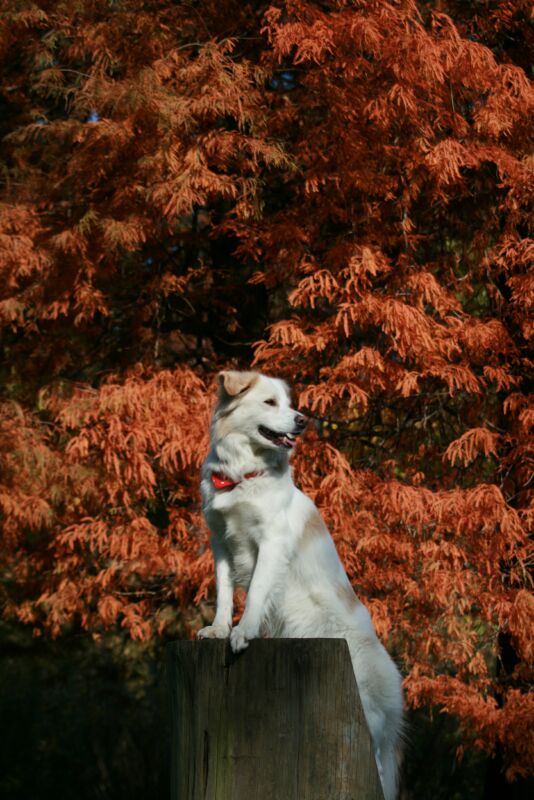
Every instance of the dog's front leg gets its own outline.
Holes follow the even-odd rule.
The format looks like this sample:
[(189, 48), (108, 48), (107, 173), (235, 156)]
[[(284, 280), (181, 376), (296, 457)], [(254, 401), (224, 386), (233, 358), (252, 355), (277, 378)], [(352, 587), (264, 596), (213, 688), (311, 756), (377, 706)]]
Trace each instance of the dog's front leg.
[(248, 592), (244, 613), (238, 625), (231, 630), (230, 639), (231, 647), (235, 653), (247, 648), (249, 640), (258, 637), (261, 623), (265, 614), (268, 597), (280, 580), (286, 562), (283, 547), (279, 540), (260, 543), (256, 564)]
[(217, 599), (216, 600), (216, 613), (212, 625), (205, 627), (198, 631), (197, 638), (228, 638), (232, 625), (233, 603), (233, 583), (229, 559), (226, 550), (216, 535), (212, 534), (211, 542), (215, 565)]

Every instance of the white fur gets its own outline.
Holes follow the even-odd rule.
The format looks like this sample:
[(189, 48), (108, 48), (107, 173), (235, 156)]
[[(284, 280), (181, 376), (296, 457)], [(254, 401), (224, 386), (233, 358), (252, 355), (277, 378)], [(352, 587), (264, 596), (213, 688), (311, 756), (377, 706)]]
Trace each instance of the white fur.
[[(233, 373), (221, 374), (221, 395), (212, 420), (210, 452), (203, 466), (201, 486), (204, 515), (211, 530), (217, 582), (217, 606), (213, 624), (199, 631), (198, 637), (230, 638), (232, 649), (237, 652), (247, 647), (249, 640), (261, 636), (284, 637), (334, 637), (347, 639), (362, 703), (374, 746), (378, 769), (386, 800), (394, 800), (397, 792), (397, 758), (403, 711), (401, 680), (398, 670), (377, 637), (367, 610), (354, 595), (332, 539), (311, 500), (294, 486), (289, 465), (289, 451), (265, 438), (258, 430), (259, 424), (278, 432), (294, 433), (297, 412), (291, 408), (288, 389), (284, 382), (255, 373)], [(236, 627), (232, 628), (233, 590), (237, 584), (248, 592), (244, 614)], [(215, 490), (211, 478), (212, 472), (221, 473), (239, 482), (233, 489)], [(246, 479), (245, 474), (258, 471), (258, 476)], [(277, 406), (265, 404), (274, 399)]]

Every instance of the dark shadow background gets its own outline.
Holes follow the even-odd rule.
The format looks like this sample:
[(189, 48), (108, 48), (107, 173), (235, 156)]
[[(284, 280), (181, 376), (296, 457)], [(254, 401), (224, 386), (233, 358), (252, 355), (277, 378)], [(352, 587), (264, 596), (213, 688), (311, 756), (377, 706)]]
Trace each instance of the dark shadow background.
[[(54, 642), (32, 637), (31, 632), (3, 625), (1, 629), (0, 668), (0, 718), (2, 722), (3, 742), (0, 751), (0, 797), (7, 800), (167, 800), (170, 796), (170, 726), (165, 668), (165, 641), (135, 643), (120, 634), (109, 634), (96, 641), (88, 636), (70, 636)], [(401, 800), (484, 800), (492, 795), (486, 781), (487, 759), (480, 753), (469, 751), (460, 763), (454, 756), (460, 740), (454, 720), (437, 710), (422, 709), (409, 715), (409, 740), (406, 747)], [(501, 800), (533, 797), (532, 786), (510, 786)]]
[(162, 800), (169, 797), (169, 723), (166, 693), (164, 654), (162, 645), (149, 647), (130, 642), (117, 635), (96, 642), (86, 636), (51, 643), (18, 634), (7, 637), (1, 649), (0, 672), (1, 686), (0, 711), (3, 733), (0, 751), (0, 797), (6, 800)]

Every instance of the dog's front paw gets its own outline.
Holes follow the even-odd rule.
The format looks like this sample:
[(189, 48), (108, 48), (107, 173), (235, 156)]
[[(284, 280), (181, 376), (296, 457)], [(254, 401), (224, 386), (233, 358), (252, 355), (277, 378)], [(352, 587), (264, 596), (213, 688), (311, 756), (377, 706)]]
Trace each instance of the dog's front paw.
[(230, 642), (232, 650), (235, 653), (241, 652), (248, 647), (250, 640), (257, 637), (257, 633), (248, 628), (245, 625), (239, 624), (232, 629), (230, 636)]
[(197, 639), (223, 639), (227, 638), (230, 632), (230, 626), (225, 624), (212, 624), (214, 625), (207, 626), (201, 629), (197, 632)]

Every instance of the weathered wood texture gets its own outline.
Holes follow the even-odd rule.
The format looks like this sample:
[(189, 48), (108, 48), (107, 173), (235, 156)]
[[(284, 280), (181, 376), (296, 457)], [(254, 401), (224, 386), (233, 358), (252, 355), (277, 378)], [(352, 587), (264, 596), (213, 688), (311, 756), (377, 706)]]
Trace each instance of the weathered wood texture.
[(172, 800), (383, 800), (371, 743), (360, 702), (346, 641), (339, 639), (254, 640), (245, 653), (233, 656), (226, 641), (174, 642), (168, 646), (172, 725)]

